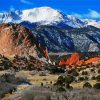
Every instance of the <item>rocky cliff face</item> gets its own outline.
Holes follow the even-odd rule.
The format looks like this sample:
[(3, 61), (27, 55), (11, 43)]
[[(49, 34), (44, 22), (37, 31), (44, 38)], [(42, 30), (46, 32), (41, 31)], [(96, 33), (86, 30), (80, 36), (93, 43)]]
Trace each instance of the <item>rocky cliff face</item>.
[(17, 55), (25, 56), (28, 55), (34, 55), (32, 56), (36, 57), (38, 56), (37, 52), (40, 51), (38, 52), (44, 55), (45, 52), (43, 52), (47, 49), (41, 47), (41, 44), (40, 47), (38, 43), (32, 34), (31, 31), (24, 27), (20, 25), (16, 24), (1, 24), (0, 27), (0, 54), (5, 55), (3, 56), (9, 57)]

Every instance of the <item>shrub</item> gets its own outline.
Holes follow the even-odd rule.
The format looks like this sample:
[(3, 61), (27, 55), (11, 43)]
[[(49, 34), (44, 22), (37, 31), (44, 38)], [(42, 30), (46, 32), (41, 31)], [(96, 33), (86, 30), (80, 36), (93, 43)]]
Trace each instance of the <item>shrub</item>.
[[(62, 92), (63, 89), (62, 88), (72, 89), (73, 88), (69, 85), (75, 80), (73, 76), (69, 75), (67, 76), (59, 76), (57, 81), (56, 84), (56, 85), (60, 86)], [(59, 87), (57, 87), (58, 89), (56, 90), (59, 90)]]
[(83, 88), (87, 87), (88, 88), (92, 88), (92, 85), (88, 82), (86, 82), (83, 86)]
[(91, 72), (95, 72), (95, 69), (91, 69)]
[(95, 80), (96, 78), (97, 77), (93, 76), (92, 75), (91, 80)]
[(12, 65), (11, 61), (7, 58), (1, 55), (0, 56), (0, 70), (6, 70), (12, 67)]
[(100, 81), (100, 76), (99, 74), (96, 78), (97, 81)]
[(49, 70), (51, 74), (53, 74), (64, 73), (65, 71), (65, 69), (63, 68), (61, 68), (55, 65), (49, 65), (47, 69), (48, 70)]
[(73, 76), (69, 75), (65, 77), (65, 83), (71, 84), (75, 79)]
[(57, 91), (62, 92), (66, 91), (64, 87), (59, 87), (58, 86)]
[(70, 84), (66, 84), (66, 88), (69, 89), (73, 89), (72, 85), (71, 87)]
[[(12, 84), (4, 82), (0, 82), (0, 98), (5, 97), (4, 96), (5, 94), (14, 92), (15, 90), (16, 92), (16, 86)], [(1, 100), (2, 99), (0, 99), (0, 100)]]
[(89, 78), (87, 76), (83, 79), (88, 80)]
[(43, 83), (41, 83), (41, 86), (43, 86)]
[(98, 69), (98, 73), (100, 73), (100, 69)]
[(84, 81), (84, 77), (79, 77), (78, 80), (80, 81)]
[(74, 88), (69, 85), (74, 81), (75, 81), (75, 78), (72, 76), (69, 75), (65, 77), (65, 87), (68, 89), (72, 89)]
[(12, 74), (8, 73), (6, 73), (1, 76), (0, 77), (0, 81), (1, 81), (13, 84), (20, 85), (21, 83), (25, 83), (30, 84), (26, 78), (18, 77), (15, 76), (15, 74), (10, 73)]
[(52, 84), (52, 81), (50, 81), (50, 84)]
[(100, 83), (96, 83), (93, 87), (96, 89), (100, 89)]
[(87, 71), (83, 71), (82, 74), (83, 75), (88, 75), (88, 72)]
[(59, 76), (56, 83), (58, 85), (64, 85), (65, 81), (65, 78), (63, 76)]
[(70, 74), (74, 76), (78, 76), (80, 74), (75, 70), (77, 69), (72, 69), (68, 71), (68, 74)]

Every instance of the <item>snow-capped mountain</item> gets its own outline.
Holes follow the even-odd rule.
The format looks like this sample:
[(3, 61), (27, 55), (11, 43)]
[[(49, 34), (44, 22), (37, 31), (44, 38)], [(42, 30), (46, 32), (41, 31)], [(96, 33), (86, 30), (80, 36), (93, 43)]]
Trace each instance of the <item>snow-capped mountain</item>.
[(86, 24), (86, 25), (90, 25), (95, 27), (100, 28), (100, 21), (92, 20), (86, 19), (84, 20)]
[(73, 16), (69, 15), (67, 15), (59, 11), (49, 7), (42, 7), (38, 8), (35, 8), (26, 10), (11, 12), (0, 13), (0, 23), (20, 23), (24, 21), (26, 21), (32, 23), (39, 23), (41, 25), (56, 25), (60, 24), (58, 25), (64, 25), (62, 26), (66, 25), (70, 26), (74, 28), (79, 28), (84, 26), (85, 25), (84, 21), (81, 20)]
[(36, 8), (20, 11), (1, 13), (0, 14), (0, 23), (17, 23), (22, 25), (25, 26), (31, 30), (38, 43), (43, 45), (43, 46), (48, 48), (49, 52), (72, 52), (76, 51), (81, 52), (95, 52), (100, 51), (100, 22), (98, 22), (91, 20), (81, 20), (71, 15), (67, 15), (59, 11), (49, 7), (39, 7), (41, 8)]

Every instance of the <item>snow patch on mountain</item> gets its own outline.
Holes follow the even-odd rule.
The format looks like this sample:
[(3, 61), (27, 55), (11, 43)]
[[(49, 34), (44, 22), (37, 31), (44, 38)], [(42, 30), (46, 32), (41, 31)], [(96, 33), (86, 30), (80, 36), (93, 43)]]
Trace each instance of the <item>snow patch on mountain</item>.
[(89, 50), (87, 51), (92, 52), (98, 52), (99, 51), (98, 44), (94, 43), (92, 43), (91, 45), (90, 43)]
[(24, 13), (21, 15), (22, 21), (28, 21), (32, 23), (35, 22), (41, 22), (45, 24), (50, 24), (52, 22), (62, 21), (63, 20), (62, 16), (58, 11), (53, 9), (49, 7), (39, 7), (41, 8), (37, 8), (26, 10), (21, 11)]
[(61, 23), (63, 25), (68, 25), (74, 28), (79, 28), (84, 26), (85, 25), (84, 21), (81, 20), (73, 16), (69, 15), (67, 15), (61, 12), (50, 7), (42, 7), (38, 8), (35, 8), (26, 10), (18, 11), (18, 10), (14, 12), (10, 12), (0, 13), (0, 23), (19, 23), (25, 21), (27, 21), (31, 23), (39, 23), (41, 25), (55, 25), (53, 24), (57, 25)]
[(100, 21), (92, 20), (86, 19), (84, 20), (86, 24), (86, 25), (90, 25), (95, 27), (100, 28)]

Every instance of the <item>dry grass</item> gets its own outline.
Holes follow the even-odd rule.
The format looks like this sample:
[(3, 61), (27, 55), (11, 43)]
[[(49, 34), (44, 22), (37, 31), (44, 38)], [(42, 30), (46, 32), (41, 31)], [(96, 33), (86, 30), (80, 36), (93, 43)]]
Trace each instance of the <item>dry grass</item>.
[(31, 76), (28, 78), (31, 82), (33, 84), (47, 83), (46, 82), (50, 83), (51, 80), (53, 82), (57, 80), (58, 76), (59, 75), (53, 75), (49, 74), (46, 76), (39, 76), (39, 74), (35, 74), (37, 75)]
[[(20, 96), (23, 98), (17, 100), (32, 100), (33, 97), (33, 100), (41, 100), (41, 98), (45, 100), (51, 100), (49, 99), (45, 99), (48, 98), (50, 96), (51, 99), (53, 91), (50, 91), (50, 88), (46, 88), (45, 90), (43, 86), (43, 89), (39, 86), (34, 87), (36, 85), (40, 85), (41, 83), (45, 84), (47, 83), (49, 84), (52, 80), (52, 83), (56, 81), (58, 79), (58, 75), (47, 74), (46, 76), (40, 76), (39, 73), (36, 73), (36, 75), (32, 75), (31, 76), (30, 71), (18, 71), (20, 72), (16, 72), (16, 76), (18, 77), (25, 78), (29, 80), (31, 84), (36, 84), (32, 87), (30, 86), (18, 86), (17, 89), (17, 94), (19, 91), (19, 96), (18, 94), (19, 98)], [(87, 90), (83, 89), (83, 87), (84, 81), (82, 82), (77, 83), (73, 83), (70, 85), (74, 88), (73, 90), (68, 92), (68, 90), (65, 94), (65, 96), (62, 95), (64, 94), (61, 94), (57, 95), (56, 92), (54, 93), (56, 94), (55, 97), (56, 98), (58, 97), (56, 96), (61, 97), (63, 97), (63, 100), (64, 100), (67, 95), (68, 97), (72, 98), (68, 100), (83, 100), (83, 98), (83, 97), (87, 97), (84, 100), (100, 100), (98, 99), (100, 96), (100, 92), (98, 93), (94, 92), (96, 91), (91, 89), (89, 90)], [(16, 100), (16, 95), (17, 97), (16, 91), (14, 94), (9, 94), (9, 93), (4, 96), (6, 97), (1, 100)], [(88, 82), (93, 86), (96, 82), (95, 80), (89, 80)], [(43, 92), (42, 96), (38, 94), (41, 94), (41, 90)], [(15, 98), (13, 99), (7, 99), (9, 98)], [(94, 99), (95, 97), (97, 99)], [(88, 96), (86, 95), (89, 94)], [(78, 95), (77, 93), (78, 91)], [(91, 99), (92, 97), (93, 99)], [(75, 97), (77, 98), (74, 98)]]
[(17, 72), (16, 75), (16, 76), (21, 77), (27, 78), (30, 82), (31, 84), (35, 84), (40, 85), (42, 83), (46, 84), (44, 83), (50, 83), (51, 80), (53, 82), (57, 80), (58, 76), (58, 75), (47, 74), (46, 76), (39, 76), (38, 72), (36, 75), (31, 75), (29, 71), (19, 71), (21, 72)]
[[(84, 82), (73, 83), (70, 85), (74, 88), (81, 89), (83, 88), (83, 84), (86, 82), (82, 81)], [(90, 81), (86, 81), (89, 82), (92, 86), (97, 83), (97, 81), (95, 80), (88, 80)]]
[[(32, 75), (31, 76), (30, 71), (19, 71), (21, 72), (17, 72), (16, 75), (16, 76), (20, 77), (24, 77), (28, 79), (29, 80), (31, 84), (35, 84), (40, 85), (42, 83), (46, 84), (44, 83), (50, 83), (50, 81), (55, 82), (57, 80), (58, 76), (58, 75), (47, 74), (46, 76), (39, 76), (38, 72), (36, 75)], [(74, 88), (82, 89), (83, 88), (83, 84), (86, 82), (82, 81), (84, 82), (73, 83), (70, 85)], [(88, 82), (93, 86), (96, 82), (96, 80), (89, 80)]]

